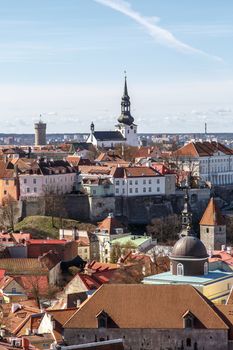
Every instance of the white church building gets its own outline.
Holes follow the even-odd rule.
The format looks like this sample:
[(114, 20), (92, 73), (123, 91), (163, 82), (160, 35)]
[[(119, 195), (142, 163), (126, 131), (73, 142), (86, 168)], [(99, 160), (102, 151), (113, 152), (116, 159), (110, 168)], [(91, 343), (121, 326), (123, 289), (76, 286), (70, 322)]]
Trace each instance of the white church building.
[(125, 76), (124, 93), (121, 102), (121, 114), (118, 119), (118, 123), (115, 128), (115, 131), (95, 131), (95, 127), (93, 121), (91, 124), (91, 132), (87, 139), (87, 143), (92, 143), (95, 147), (106, 148), (112, 148), (117, 145), (121, 144), (126, 145), (138, 147), (137, 125), (134, 122), (134, 118), (132, 117), (130, 109), (131, 105), (130, 98), (128, 94), (127, 82), (127, 78)]

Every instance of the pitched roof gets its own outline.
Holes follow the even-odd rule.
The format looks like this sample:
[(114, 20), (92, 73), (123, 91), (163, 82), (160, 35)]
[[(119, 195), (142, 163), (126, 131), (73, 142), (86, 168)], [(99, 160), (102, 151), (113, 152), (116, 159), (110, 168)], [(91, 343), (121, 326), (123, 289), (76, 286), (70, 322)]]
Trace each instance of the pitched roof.
[(219, 225), (225, 225), (225, 220), (213, 197), (212, 197), (209, 202), (207, 207), (204, 213), (200, 222), (200, 225), (212, 226)]
[(7, 274), (21, 275), (22, 274), (44, 274), (48, 272), (48, 269), (44, 266), (42, 264), (38, 259), (30, 258), (2, 258), (4, 259), (0, 259), (0, 269), (5, 269)]
[(213, 156), (216, 152), (220, 151), (226, 155), (233, 155), (233, 150), (218, 142), (213, 141), (209, 142), (205, 141), (206, 142), (191, 142), (182, 147), (173, 153), (173, 155), (178, 156), (200, 157)]
[(159, 172), (151, 167), (141, 166), (132, 166), (128, 167), (118, 167), (112, 168), (111, 172), (114, 178), (122, 178), (141, 177), (151, 177), (162, 176)]
[(114, 231), (118, 228), (122, 228), (123, 229), (124, 227), (113, 215), (109, 214), (102, 222), (98, 223), (98, 228), (101, 230), (107, 230), (109, 234), (116, 234), (116, 231)]
[(125, 139), (122, 134), (118, 131), (95, 131), (94, 133), (94, 137), (95, 137), (97, 141), (124, 141)]
[(61, 342), (62, 340), (62, 333), (63, 329), (62, 327), (65, 322), (72, 317), (72, 316), (77, 310), (77, 308), (72, 308), (74, 309), (69, 309), (51, 310), (47, 311), (48, 314), (52, 316), (52, 318), (55, 322), (55, 326), (52, 332), (52, 333), (54, 337), (57, 342)]
[(103, 309), (108, 314), (118, 327), (123, 328), (134, 328), (177, 329), (183, 329), (183, 315), (189, 310), (199, 321), (206, 329), (228, 329), (228, 327), (215, 311), (211, 303), (207, 302), (206, 298), (193, 287), (189, 285), (135, 285), (127, 284), (123, 285), (119, 284), (104, 284), (89, 298), (82, 304), (78, 310), (65, 324), (64, 328), (98, 328), (96, 317)]

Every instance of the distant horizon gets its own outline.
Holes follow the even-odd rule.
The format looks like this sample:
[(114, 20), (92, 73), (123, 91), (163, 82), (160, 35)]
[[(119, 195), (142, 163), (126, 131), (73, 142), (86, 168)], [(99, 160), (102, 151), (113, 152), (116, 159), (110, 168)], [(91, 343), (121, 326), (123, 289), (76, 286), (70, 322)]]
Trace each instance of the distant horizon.
[(0, 115), (1, 129), (8, 133), (12, 133), (16, 130), (21, 133), (30, 133), (34, 122), (41, 116), (48, 125), (48, 132), (68, 132), (74, 130), (85, 133), (94, 119), (97, 130), (113, 130), (117, 118), (120, 113), (120, 101), (123, 90), (124, 71), (127, 70), (129, 93), (132, 104), (132, 114), (140, 132), (148, 132), (154, 130), (159, 133), (167, 132), (171, 133), (195, 131), (201, 133), (206, 121), (213, 133), (220, 129), (228, 132), (233, 116), (233, 48), (231, 44), (233, 36), (233, 2), (213, 0), (196, 0), (195, 2), (163, 0), (84, 0), (41, 0), (33, 3), (29, 0), (12, 0), (2, 4), (0, 16), (0, 51)]

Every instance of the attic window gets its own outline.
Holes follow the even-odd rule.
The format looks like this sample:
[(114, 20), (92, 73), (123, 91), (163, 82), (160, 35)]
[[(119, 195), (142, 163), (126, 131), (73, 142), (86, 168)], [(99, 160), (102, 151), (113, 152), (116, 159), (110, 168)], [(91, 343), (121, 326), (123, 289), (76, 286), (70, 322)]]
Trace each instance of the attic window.
[(194, 328), (194, 316), (190, 313), (192, 312), (188, 312), (183, 318), (183, 324), (184, 328)]
[(102, 311), (96, 316), (97, 318), (98, 329), (99, 328), (107, 328), (108, 315), (103, 311)]

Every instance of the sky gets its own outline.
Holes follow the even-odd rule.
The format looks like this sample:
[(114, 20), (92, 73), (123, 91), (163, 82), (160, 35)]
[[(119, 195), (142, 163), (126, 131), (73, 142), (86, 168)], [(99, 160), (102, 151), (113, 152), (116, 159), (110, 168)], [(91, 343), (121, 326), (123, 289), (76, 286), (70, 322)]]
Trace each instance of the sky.
[(41, 113), (49, 133), (58, 132), (71, 133), (88, 132), (90, 124), (94, 121), (96, 130), (113, 130), (120, 111), (120, 105), (123, 89), (124, 71), (127, 71), (129, 93), (131, 98), (131, 111), (140, 132), (168, 133), (173, 132), (202, 132), (207, 121), (209, 132), (233, 132), (233, 1), (225, 0), (127, 0), (0, 0), (0, 114), (1, 132), (33, 133), (33, 123), (38, 120)]

